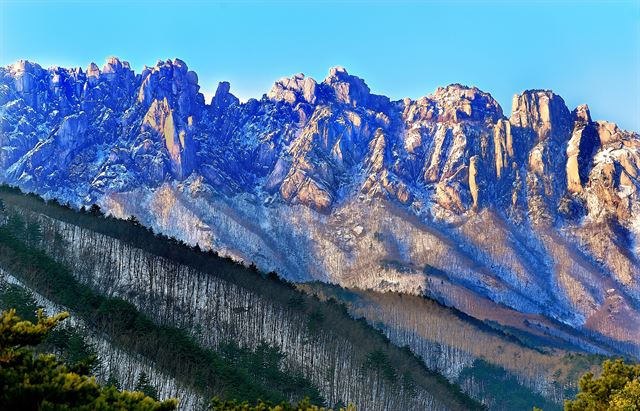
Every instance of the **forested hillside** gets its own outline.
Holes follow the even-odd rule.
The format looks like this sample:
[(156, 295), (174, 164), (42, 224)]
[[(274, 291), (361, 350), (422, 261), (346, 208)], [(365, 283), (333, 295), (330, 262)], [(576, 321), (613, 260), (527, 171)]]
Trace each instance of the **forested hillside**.
[(606, 352), (602, 347), (586, 345), (579, 335), (571, 335), (568, 329), (564, 335), (557, 336), (540, 326), (538, 330), (528, 326), (541, 320), (535, 316), (522, 316), (498, 306), (494, 307), (494, 315), (503, 319), (503, 325), (490, 319), (477, 319), (430, 299), (397, 293), (381, 293), (368, 290), (352, 290), (317, 282), (302, 284), (298, 287), (325, 300), (334, 299), (347, 305), (350, 313), (357, 318), (366, 318), (369, 323), (385, 333), (395, 345), (407, 347), (424, 361), (429, 368), (439, 371), (451, 381), (461, 386), (463, 391), (487, 404), (490, 410), (512, 410), (531, 409), (534, 405), (549, 410), (560, 410), (564, 400), (575, 395), (579, 375), (587, 371), (596, 369), (604, 357), (601, 353)]
[(86, 343), (102, 358), (102, 379), (117, 379), (123, 388), (132, 389), (142, 373), (148, 375), (160, 398), (183, 397), (182, 406), (188, 408), (215, 395), (225, 398), (284, 400), (296, 401), (304, 397), (329, 406), (352, 403), (363, 410), (422, 409), (445, 410), (477, 409), (481, 406), (436, 372), (431, 371), (408, 350), (395, 347), (386, 337), (362, 321), (353, 320), (344, 307), (333, 302), (323, 302), (278, 279), (275, 274), (263, 274), (253, 267), (244, 267), (210, 252), (205, 253), (163, 236), (155, 235), (134, 220), (124, 221), (106, 217), (96, 208), (80, 212), (2, 187), (2, 217), (0, 231), (0, 266), (3, 270), (3, 305), (18, 301), (24, 306), (41, 305), (69, 310)]

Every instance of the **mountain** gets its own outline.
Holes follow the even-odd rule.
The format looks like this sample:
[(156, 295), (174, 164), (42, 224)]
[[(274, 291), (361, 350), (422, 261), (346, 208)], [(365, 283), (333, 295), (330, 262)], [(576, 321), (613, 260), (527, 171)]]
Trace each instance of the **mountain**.
[(106, 212), (123, 219), (132, 216), (154, 230), (258, 266), (297, 282), (316, 280), (345, 287), (423, 295), (475, 318), (578, 345), (582, 351), (640, 357), (640, 200), (639, 195), (640, 136), (605, 121), (594, 121), (586, 104), (570, 110), (561, 97), (548, 90), (528, 90), (514, 96), (509, 118), (491, 94), (455, 83), (422, 98), (395, 101), (372, 93), (366, 83), (341, 67), (332, 68), (321, 83), (301, 74), (278, 80), (264, 97), (243, 103), (230, 93), (230, 84), (222, 81), (209, 104), (199, 91), (198, 76), (181, 59), (162, 61), (135, 74), (127, 62), (111, 57), (101, 70), (93, 63), (86, 69), (45, 68), (23, 60), (0, 70), (0, 181), (79, 207), (98, 203)]

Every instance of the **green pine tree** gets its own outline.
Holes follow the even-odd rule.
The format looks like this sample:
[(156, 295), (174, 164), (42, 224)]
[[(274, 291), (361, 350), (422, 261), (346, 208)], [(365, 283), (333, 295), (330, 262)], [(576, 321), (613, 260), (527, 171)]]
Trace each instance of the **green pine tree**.
[(40, 309), (37, 314), (37, 323), (21, 320), (13, 309), (8, 311), (3, 311), (0, 320), (0, 388), (0, 403), (4, 409), (31, 411), (46, 409), (87, 411), (91, 410), (102, 411), (121, 409), (136, 411), (164, 411), (175, 410), (177, 403), (175, 399), (159, 402), (139, 392), (120, 392), (114, 387), (103, 387), (96, 383), (95, 378), (89, 374), (90, 367), (82, 362), (69, 367), (51, 354), (35, 354), (33, 347), (41, 344), (53, 328), (62, 320), (68, 317), (68, 313), (62, 313), (52, 317), (46, 317)]
[(145, 372), (141, 372), (137, 380), (134, 390), (140, 392), (144, 393), (145, 395), (154, 399), (158, 399), (158, 394), (156, 388), (152, 385), (150, 380), (148, 376)]
[(109, 376), (106, 381), (105, 384), (106, 387), (114, 387), (119, 390), (121, 390), (121, 384), (113, 373), (110, 373)]
[[(210, 404), (210, 411), (333, 411), (333, 410), (311, 404), (308, 398), (303, 400), (296, 404), (292, 404), (284, 402), (275, 405), (269, 402), (259, 401), (253, 405), (246, 401), (242, 402), (239, 402), (235, 400), (222, 400), (218, 398), (213, 398)], [(335, 408), (336, 411), (355, 411), (356, 409), (354, 405), (350, 405), (345, 407)]]
[(565, 411), (640, 411), (640, 364), (633, 365), (625, 364), (621, 359), (614, 361), (607, 360), (603, 364), (603, 372), (597, 379), (591, 371), (583, 375), (579, 382), (580, 391), (577, 395), (575, 400), (569, 400), (565, 402)]

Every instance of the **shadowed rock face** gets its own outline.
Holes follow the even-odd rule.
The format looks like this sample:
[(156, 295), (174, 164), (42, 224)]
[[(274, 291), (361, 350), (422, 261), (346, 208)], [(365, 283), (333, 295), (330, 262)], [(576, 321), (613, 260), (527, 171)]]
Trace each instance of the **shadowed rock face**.
[(136, 75), (126, 62), (110, 57), (101, 71), (93, 62), (87, 69), (44, 68), (25, 61), (0, 69), (0, 179), (77, 206), (97, 202), (118, 216), (134, 215), (156, 229), (258, 264), (295, 280), (319, 279), (354, 286), (430, 294), (473, 314), (473, 299), (488, 299), (525, 312), (541, 313), (579, 329), (590, 330), (636, 354), (639, 335), (627, 324), (639, 324), (640, 286), (640, 200), (639, 195), (640, 137), (605, 121), (593, 121), (586, 105), (570, 111), (561, 97), (547, 90), (529, 90), (514, 96), (510, 118), (487, 92), (455, 83), (419, 99), (394, 101), (372, 93), (364, 81), (338, 66), (320, 83), (302, 74), (276, 81), (268, 95), (241, 104), (223, 81), (208, 106), (199, 90), (198, 78), (181, 59), (162, 61)]
[(597, 128), (592, 122), (588, 106), (582, 104), (572, 112), (573, 119), (575, 124), (571, 138), (567, 146), (567, 190), (571, 193), (581, 193), (584, 187), (583, 186), (588, 180), (590, 171), (592, 164), (592, 159), (601, 144)]
[(225, 109), (234, 104), (239, 104), (239, 99), (229, 92), (230, 90), (230, 83), (225, 81), (219, 83), (214, 96), (212, 99), (211, 106), (214, 110), (221, 111)]

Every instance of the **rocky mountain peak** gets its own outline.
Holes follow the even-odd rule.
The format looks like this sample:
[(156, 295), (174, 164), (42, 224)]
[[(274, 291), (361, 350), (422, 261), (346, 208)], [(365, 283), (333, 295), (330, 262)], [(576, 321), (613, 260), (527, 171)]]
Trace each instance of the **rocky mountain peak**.
[(342, 66), (334, 66), (329, 69), (329, 73), (328, 77), (336, 77), (343, 76), (348, 77), (349, 75), (346, 69)]
[(35, 87), (37, 80), (45, 71), (39, 64), (30, 62), (27, 60), (20, 60), (9, 67), (9, 74), (13, 79), (17, 93), (31, 93)]
[(599, 138), (597, 129), (592, 122), (589, 109), (587, 105), (581, 105), (572, 111), (572, 118), (574, 122), (574, 128), (566, 149), (567, 159), (566, 167), (567, 179), (567, 190), (572, 193), (582, 193), (584, 185), (588, 180), (589, 174), (592, 164), (592, 160), (593, 156), (601, 144)]
[(280, 101), (286, 101), (287, 103), (294, 104), (297, 102), (305, 102), (311, 104), (315, 104), (317, 99), (317, 83), (313, 78), (307, 77), (304, 74), (300, 73), (288, 78), (286, 77), (280, 79), (274, 84), (267, 97), (273, 100)]
[(187, 64), (182, 60), (178, 58), (173, 58), (175, 59), (171, 62), (173, 66), (179, 70), (184, 73), (186, 73), (188, 70)]
[(17, 62), (9, 66), (10, 67), (9, 71), (10, 71), (12, 75), (16, 76), (22, 73), (29, 73), (38, 72), (43, 70), (39, 64), (25, 60), (18, 60)]
[(438, 111), (438, 118), (442, 121), (451, 121), (458, 122), (464, 120), (484, 121), (487, 120), (494, 122), (503, 117), (502, 109), (496, 100), (488, 93), (482, 91), (475, 87), (470, 87), (459, 84), (452, 84), (445, 87), (440, 87), (428, 98), (436, 103)]
[(344, 67), (338, 66), (330, 69), (329, 74), (321, 84), (325, 85), (334, 96), (337, 101), (354, 106), (366, 106), (370, 94), (370, 90), (366, 83), (360, 78), (356, 76), (350, 75)]
[(125, 61), (121, 61), (118, 57), (112, 56), (107, 58), (103, 67), (102, 72), (105, 73), (114, 73), (124, 69), (125, 70), (131, 70), (129, 62)]
[(101, 72), (100, 72), (99, 77), (107, 80), (112, 83), (118, 83), (117, 86), (127, 89), (131, 89), (134, 85), (135, 79), (135, 75), (128, 62), (122, 61), (116, 57), (108, 57), (106, 60)]
[(138, 92), (138, 101), (148, 107), (152, 104), (154, 100), (162, 100), (166, 98), (170, 107), (177, 109), (177, 115), (186, 121), (187, 117), (194, 115), (198, 118), (204, 103), (204, 97), (199, 91), (198, 78), (195, 72), (189, 71), (185, 62), (177, 58), (173, 60), (160, 61), (152, 68), (146, 67), (142, 74), (143, 78), (142, 83)]
[[(427, 285), (432, 296), (452, 297), (454, 288), (528, 312), (545, 313), (572, 324), (583, 324), (594, 310), (607, 310), (600, 291), (614, 288), (639, 306), (640, 283), (637, 277), (640, 236), (640, 137), (606, 121), (593, 121), (586, 104), (570, 112), (561, 98), (548, 90), (528, 90), (514, 97), (512, 118), (507, 119), (495, 99), (478, 88), (452, 84), (418, 100), (407, 99), (391, 103), (386, 97), (373, 95), (363, 80), (338, 67), (331, 69), (327, 78), (319, 83), (301, 74), (278, 80), (266, 98), (239, 104), (226, 81), (219, 84), (210, 106), (206, 108), (196, 75), (179, 59), (160, 61), (135, 77), (126, 61), (109, 57), (102, 70), (93, 63), (83, 72), (62, 68), (44, 70), (37, 64), (23, 61), (0, 70), (0, 180), (77, 206), (96, 203), (120, 216), (135, 215), (153, 224), (156, 230), (250, 259), (293, 277), (310, 271), (310, 279), (329, 279), (345, 285), (414, 292)], [(426, 274), (430, 266), (438, 269), (438, 282)], [(622, 342), (637, 341), (636, 335), (619, 337)], [(588, 331), (608, 333), (608, 324)], [(397, 259), (400, 269), (385, 263)], [(545, 292), (552, 280), (554, 292)]]
[(538, 142), (552, 136), (567, 139), (570, 133), (572, 121), (570, 112), (562, 98), (549, 90), (527, 90), (520, 94), (514, 96), (512, 103), (512, 111), (510, 119), (512, 126), (533, 130), (538, 135)]
[(592, 121), (589, 108), (588, 105), (584, 104), (579, 106), (572, 111), (572, 117), (573, 121), (582, 123), (586, 124), (590, 124)]
[(239, 104), (239, 99), (230, 92), (230, 83), (226, 81), (219, 82), (219, 83), (214, 96), (213, 96), (211, 101), (211, 105), (214, 110), (218, 110), (226, 108), (234, 104)]
[(98, 78), (100, 75), (100, 70), (98, 66), (93, 62), (88, 65), (86, 72), (87, 77), (91, 77)]

